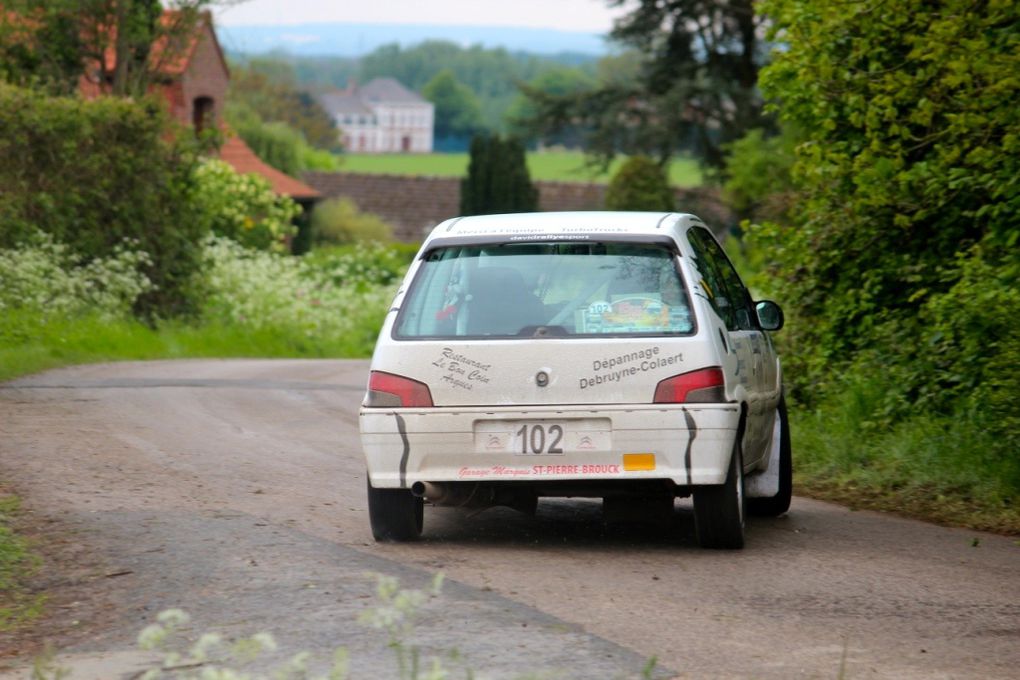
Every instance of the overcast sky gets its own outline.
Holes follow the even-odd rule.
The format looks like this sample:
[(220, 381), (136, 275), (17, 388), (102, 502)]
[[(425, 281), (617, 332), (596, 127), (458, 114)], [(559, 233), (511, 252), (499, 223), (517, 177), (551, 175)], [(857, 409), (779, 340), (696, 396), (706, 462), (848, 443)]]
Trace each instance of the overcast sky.
[(216, 11), (218, 23), (225, 25), (277, 25), (333, 22), (399, 24), (448, 24), (486, 26), (512, 26), (596, 33), (606, 33), (611, 29), (613, 17), (620, 15), (621, 9), (607, 9), (605, 0), (247, 0)]

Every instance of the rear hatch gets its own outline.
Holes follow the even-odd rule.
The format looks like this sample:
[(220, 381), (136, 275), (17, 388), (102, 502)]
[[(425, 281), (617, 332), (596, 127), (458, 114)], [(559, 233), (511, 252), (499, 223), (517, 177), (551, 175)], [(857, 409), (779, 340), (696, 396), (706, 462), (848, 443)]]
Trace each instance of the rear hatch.
[(685, 284), (682, 280), (670, 241), (653, 242), (545, 242), (454, 245), (429, 250), (418, 269), (386, 338), (380, 339), (372, 369), (414, 379), (427, 386), (434, 406), (466, 406), (651, 403), (662, 380), (718, 364), (711, 345), (700, 338)]

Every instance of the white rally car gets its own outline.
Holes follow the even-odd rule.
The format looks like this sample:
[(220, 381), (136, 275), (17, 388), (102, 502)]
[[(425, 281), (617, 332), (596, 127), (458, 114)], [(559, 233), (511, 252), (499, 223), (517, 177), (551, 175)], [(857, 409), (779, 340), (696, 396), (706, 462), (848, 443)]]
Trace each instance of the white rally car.
[(605, 503), (650, 502), (671, 506), (674, 498), (692, 495), (698, 542), (705, 547), (738, 548), (744, 544), (744, 514), (778, 515), (789, 509), (792, 468), (780, 366), (768, 332), (782, 328), (783, 314), (775, 302), (754, 302), (720, 246), (701, 220), (690, 214), (578, 212), (495, 215), (451, 219), (436, 227), (424, 243), (395, 298), (378, 339), (360, 419), (361, 438), (368, 466), (368, 500), (372, 532), (377, 540), (412, 540), (423, 531), (423, 505), (508, 506), (534, 512), (539, 497), (602, 497)]

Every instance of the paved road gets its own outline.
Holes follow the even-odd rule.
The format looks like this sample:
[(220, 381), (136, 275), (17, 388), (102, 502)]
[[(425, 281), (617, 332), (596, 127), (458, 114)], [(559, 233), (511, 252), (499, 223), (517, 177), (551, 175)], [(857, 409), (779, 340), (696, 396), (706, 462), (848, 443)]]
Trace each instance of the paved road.
[(475, 514), (427, 507), (424, 541), (406, 545), (377, 545), (370, 539), (364, 497), (364, 469), (357, 438), (357, 410), (368, 364), (362, 361), (237, 361), (134, 362), (70, 368), (0, 385), (0, 478), (11, 480), (33, 509), (75, 532), (84, 565), (94, 572), (88, 597), (102, 602), (102, 613), (81, 622), (90, 634), (76, 636), (70, 653), (131, 665), (134, 635), (158, 610), (180, 605), (194, 615), (191, 632), (214, 629), (233, 636), (273, 630), (285, 651), (351, 648), (355, 678), (392, 675), (385, 639), (355, 622), (372, 598), (371, 572), (397, 575), (407, 586), (423, 586), (437, 570), (448, 577), (444, 594), (426, 607), (412, 639), (429, 653), (456, 648), (467, 665), (485, 677), (506, 678), (533, 671), (566, 678), (636, 678), (648, 657), (657, 656), (662, 677), (847, 678), (1020, 678), (1020, 548), (1013, 539), (939, 527), (797, 498), (788, 517), (750, 521), (748, 546), (741, 552), (710, 552), (696, 548), (689, 506), (679, 505), (672, 527), (603, 526), (599, 504), (588, 501), (543, 501), (535, 518), (499, 508)]

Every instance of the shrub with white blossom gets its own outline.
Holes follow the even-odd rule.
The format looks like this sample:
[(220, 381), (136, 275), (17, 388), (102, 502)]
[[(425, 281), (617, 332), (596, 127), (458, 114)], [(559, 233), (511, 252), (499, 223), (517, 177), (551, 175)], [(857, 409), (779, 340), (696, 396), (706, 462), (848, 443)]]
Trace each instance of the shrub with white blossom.
[(36, 314), (67, 317), (94, 313), (104, 319), (128, 318), (136, 298), (155, 287), (140, 269), (151, 261), (146, 253), (132, 250), (128, 242), (116, 247), (111, 255), (85, 262), (65, 245), (55, 242), (50, 235), (39, 233), (18, 249), (0, 249), (0, 311), (21, 310)]
[(212, 236), (204, 248), (206, 294), (201, 313), (208, 320), (260, 330), (271, 329), (310, 337), (339, 337), (353, 333), (362, 333), (367, 328), (373, 340), (394, 292), (394, 285), (377, 285), (364, 271), (353, 276), (345, 271), (312, 266), (301, 259), (267, 252), (247, 249), (228, 239)]
[(407, 269), (414, 246), (381, 243), (368, 241), (356, 243), (339, 249), (320, 248), (305, 256), (305, 260), (321, 271), (335, 286), (350, 286), (358, 290), (377, 285), (388, 285), (400, 281)]

